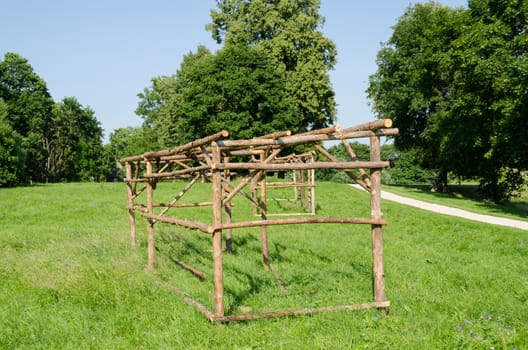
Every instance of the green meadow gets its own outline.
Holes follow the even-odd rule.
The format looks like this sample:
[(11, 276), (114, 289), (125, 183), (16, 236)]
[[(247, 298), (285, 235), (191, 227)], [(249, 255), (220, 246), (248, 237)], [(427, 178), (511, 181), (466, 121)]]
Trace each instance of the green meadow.
[[(156, 224), (156, 269), (153, 274), (146, 271), (146, 224), (138, 217), (138, 245), (130, 248), (125, 185), (121, 183), (82, 183), (43, 185), (0, 190), (0, 349), (424, 349), (528, 349), (528, 231), (499, 227), (436, 214), (385, 201), (382, 208), (388, 225), (383, 228), (387, 299), (392, 303), (387, 316), (377, 310), (347, 311), (223, 324), (209, 322), (194, 308), (184, 303), (166, 285), (173, 285), (209, 308), (213, 309), (211, 247), (209, 235), (169, 225)], [(269, 245), (271, 262), (286, 286), (282, 289), (272, 273), (264, 268), (261, 261), (259, 228), (233, 230), (234, 254), (224, 254), (225, 301), (227, 314), (362, 303), (372, 301), (370, 231), (369, 225), (330, 225), (269, 226)], [(369, 216), (368, 195), (343, 184), (317, 183), (317, 216)], [(293, 210), (286, 194), (269, 192), (270, 211)], [(179, 183), (159, 184), (155, 201), (168, 201), (184, 185)], [(233, 211), (235, 221), (251, 217), (251, 209), (244, 198), (237, 198)], [(210, 197), (210, 186), (198, 183), (184, 198), (200, 201)], [(175, 257), (201, 270), (208, 277), (202, 282), (172, 262)], [(179, 217), (208, 221), (211, 209), (180, 210)], [(526, 218), (526, 213), (499, 207), (488, 208), (484, 205), (478, 208), (486, 213), (507, 212), (510, 217)], [(457, 205), (469, 208), (476, 205), (470, 199), (458, 198)], [(433, 201), (437, 196), (421, 192)]]

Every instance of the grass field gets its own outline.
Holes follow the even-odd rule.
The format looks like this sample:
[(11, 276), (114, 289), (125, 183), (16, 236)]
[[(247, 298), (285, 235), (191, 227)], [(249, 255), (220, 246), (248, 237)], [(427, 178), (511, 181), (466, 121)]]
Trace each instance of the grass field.
[[(384, 244), (387, 298), (392, 302), (387, 317), (376, 310), (339, 312), (226, 324), (210, 324), (199, 312), (185, 304), (159, 281), (167, 281), (212, 309), (212, 278), (202, 282), (172, 263), (169, 257), (176, 256), (212, 276), (209, 238), (204, 234), (186, 231), (173, 226), (157, 225), (156, 274), (145, 272), (146, 256), (145, 223), (138, 223), (138, 247), (130, 249), (124, 184), (57, 184), (0, 190), (0, 348), (7, 349), (436, 349), (528, 349), (528, 231), (492, 226), (430, 213), (389, 202), (383, 202), (384, 217), (389, 223), (384, 229)], [(305, 225), (269, 228), (271, 262), (288, 286), (283, 292), (271, 274), (261, 266), (259, 228), (234, 231), (235, 254), (223, 256), (227, 312), (232, 314), (247, 310), (254, 312), (367, 302), (371, 300), (370, 227), (357, 225)], [(318, 183), (317, 188), (318, 215), (345, 216), (363, 216), (369, 214), (367, 195), (342, 184)], [(187, 195), (200, 199), (209, 197), (209, 187), (201, 185)], [(239, 201), (234, 208), (235, 220), (250, 213), (244, 201)], [(203, 220), (209, 216), (208, 211), (200, 210), (181, 214), (189, 218), (194, 215)], [(174, 194), (167, 183), (158, 190), (161, 197)]]
[(528, 221), (528, 189), (523, 192), (521, 196), (512, 198), (510, 202), (497, 204), (490, 201), (484, 201), (478, 192), (478, 185), (474, 184), (462, 184), (460, 185), (449, 185), (449, 193), (435, 193), (431, 192), (429, 186), (411, 185), (405, 186), (389, 185), (385, 185), (383, 189), (390, 192), (412, 198), (449, 206), (470, 211), (481, 214), (485, 214)]

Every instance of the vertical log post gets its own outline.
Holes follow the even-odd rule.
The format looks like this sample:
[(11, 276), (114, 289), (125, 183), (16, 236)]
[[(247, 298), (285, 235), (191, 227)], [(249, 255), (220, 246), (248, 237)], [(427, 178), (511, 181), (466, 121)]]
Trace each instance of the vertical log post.
[[(380, 302), (385, 301), (385, 277), (383, 263), (382, 227), (381, 225), (371, 225), (372, 244), (373, 266), (373, 284), (374, 298), (375, 302)], [(371, 204), (371, 218), (376, 219), (381, 219), (382, 215), (381, 208), (381, 169), (375, 168), (370, 170), (371, 190), (370, 194)], [(380, 140), (379, 136), (372, 136), (370, 139), (370, 161), (381, 161), (380, 148)]]
[[(309, 180), (310, 186), (310, 206), (311, 214), (314, 215), (316, 214), (316, 209), (315, 188), (315, 169), (311, 169), (309, 170), (310, 178), (310, 182)], [(313, 154), (310, 158), (310, 162), (314, 163), (314, 157)]]
[(300, 170), (300, 181), (301, 185), (300, 190), (301, 190), (300, 199), (301, 208), (304, 207), (305, 202), (306, 198), (305, 176), (305, 170)]
[[(147, 223), (147, 248), (148, 254), (147, 269), (150, 273), (154, 271), (154, 230), (154, 220), (148, 218)], [(147, 184), (147, 210), (149, 215), (153, 215), (153, 199), (154, 183), (155, 179), (149, 177)], [(147, 176), (152, 174), (152, 163), (150, 160), (146, 160), (146, 174)]]
[(257, 216), (259, 212), (259, 208), (257, 204), (255, 203), (258, 203), (258, 197), (257, 192), (258, 182), (261, 175), (262, 174), (256, 174), (251, 180), (250, 188), (253, 201), (253, 216)]
[(294, 197), (294, 201), (298, 201), (299, 199), (297, 183), (297, 170), (293, 170), (292, 173), (292, 177), (294, 186), (293, 187)]
[[(260, 205), (261, 215), (261, 220), (267, 220), (267, 196), (266, 191), (267, 193), (266, 182), (266, 171), (263, 170), (260, 183), (261, 193)], [(267, 266), (269, 266), (269, 253), (268, 244), (267, 225), (261, 225), (261, 239), (262, 249), (263, 263)], [(267, 152), (265, 152), (260, 155), (260, 160), (262, 164), (267, 156)]]
[[(230, 229), (226, 229), (226, 252), (231, 253), (233, 252), (232, 247), (232, 229), (228, 228)], [(225, 220), (226, 223), (231, 223), (232, 214), (231, 211), (231, 202), (226, 202), (224, 205), (224, 210), (226, 215)], [(228, 169), (224, 170), (224, 178), (230, 181), (230, 171), (231, 170)], [(228, 163), (230, 158), (228, 157), (224, 157), (224, 163)], [(228, 191), (225, 191), (225, 187), (223, 187), (224, 191), (223, 195), (224, 194)]]
[(212, 160), (213, 164), (212, 169), (212, 199), (213, 203), (212, 207), (213, 215), (213, 227), (215, 227), (212, 236), (213, 262), (214, 286), (215, 317), (224, 317), (224, 306), (223, 297), (224, 291), (223, 280), (222, 245), (222, 230), (217, 228), (222, 225), (222, 172), (217, 168), (221, 161), (221, 154), (220, 149), (217, 143), (213, 141), (212, 146)]
[(132, 170), (130, 162), (126, 162), (125, 168), (126, 170), (126, 183), (128, 200), (127, 202), (129, 218), (130, 234), (130, 243), (133, 248), (136, 244), (136, 233), (135, 216), (133, 207), (134, 203), (134, 193), (131, 182), (132, 176)]

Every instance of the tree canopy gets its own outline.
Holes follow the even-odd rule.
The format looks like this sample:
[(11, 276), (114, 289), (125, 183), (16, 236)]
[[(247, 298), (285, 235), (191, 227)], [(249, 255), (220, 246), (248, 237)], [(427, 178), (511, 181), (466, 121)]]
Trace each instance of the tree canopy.
[(326, 38), (320, 30), (324, 23), (324, 18), (319, 13), (320, 0), (217, 0), (218, 11), (211, 10), (212, 22), (207, 27), (216, 41), (228, 45), (260, 46), (270, 56), (276, 70), (285, 73), (285, 88), (287, 98), (294, 102), (299, 113), (298, 117), (299, 125), (305, 129), (323, 127), (335, 122), (335, 107), (334, 94), (330, 81), (328, 72), (336, 63), (336, 46), (330, 39)]
[(148, 130), (151, 145), (159, 147), (171, 147), (226, 128), (234, 138), (248, 138), (280, 130), (289, 130), (300, 132), (329, 125), (335, 118), (335, 102), (328, 72), (335, 64), (336, 49), (332, 41), (324, 37), (320, 29), (324, 20), (319, 14), (319, 1), (261, 0), (255, 1), (231, 0), (217, 2), (218, 11), (211, 11), (212, 22), (207, 26), (216, 41), (225, 45), (214, 54), (202, 46), (185, 56), (180, 67), (174, 75), (152, 78), (152, 85), (138, 95), (140, 99), (136, 113), (144, 119), (144, 128)]
[(175, 76), (155, 78), (151, 89), (147, 89), (140, 95), (142, 99), (137, 112), (143, 116), (148, 124), (159, 130), (159, 143), (165, 147), (174, 146), (175, 142), (184, 143), (216, 132), (222, 129), (228, 129), (233, 138), (247, 138), (272, 132), (277, 130), (300, 129), (295, 106), (289, 99), (285, 98), (284, 85), (284, 76), (276, 70), (260, 47), (252, 47), (227, 45), (213, 56), (206, 48), (200, 47), (197, 53), (191, 53), (186, 56), (180, 69)]
[(421, 165), (442, 172), (445, 183), (447, 171), (464, 178), (480, 178), (481, 188), (489, 198), (499, 201), (513, 195), (523, 183), (521, 171), (526, 169), (528, 157), (528, 140), (525, 136), (528, 125), (527, 102), (528, 62), (527, 51), (528, 35), (526, 25), (527, 1), (471, 0), (468, 9), (446, 7), (434, 2), (410, 6), (394, 27), (393, 35), (378, 53), (378, 70), (370, 79), (370, 85), (367, 91), (374, 104), (374, 109), (380, 117), (391, 117), (401, 133), (395, 140), (396, 146), (402, 149), (416, 149)]
[(34, 72), (28, 60), (15, 53), (7, 53), (0, 63), (0, 151), (0, 186), (12, 186), (29, 182), (97, 180), (101, 178), (106, 170), (101, 167), (100, 161), (103, 131), (92, 110), (84, 107), (73, 97), (66, 98), (60, 103), (54, 102), (48, 91), (45, 81)]

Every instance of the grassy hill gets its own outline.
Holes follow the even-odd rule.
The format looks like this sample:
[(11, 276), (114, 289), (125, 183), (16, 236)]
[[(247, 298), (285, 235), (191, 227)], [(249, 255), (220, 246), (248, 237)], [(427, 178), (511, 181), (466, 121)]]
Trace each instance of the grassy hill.
[[(392, 306), (387, 317), (375, 310), (327, 313), (301, 317), (261, 320), (223, 325), (210, 323), (193, 308), (186, 305), (159, 281), (166, 281), (212, 308), (212, 283), (210, 278), (202, 282), (172, 263), (169, 258), (176, 256), (212, 276), (209, 237), (168, 225), (157, 225), (156, 274), (145, 272), (146, 256), (145, 224), (140, 220), (138, 227), (139, 245), (134, 249), (130, 248), (124, 184), (56, 184), (0, 190), (0, 343), (1, 349), (129, 349), (134, 348), (157, 349), (304, 349), (389, 348), (422, 349), (427, 348), (528, 349), (528, 232), (488, 225), (430, 213), (389, 202), (383, 202), (384, 217), (389, 223), (384, 229), (386, 292)], [(371, 300), (370, 228), (362, 225), (304, 225), (269, 228), (271, 261), (288, 287), (283, 292), (271, 274), (261, 266), (259, 228), (234, 231), (235, 254), (224, 256), (227, 313), (250, 309), (254, 312), (367, 302)], [(318, 215), (345, 216), (369, 215), (367, 195), (341, 184), (321, 183), (317, 185)], [(209, 197), (209, 187), (203, 183), (191, 194), (199, 198)], [(233, 210), (236, 215), (246, 215), (247, 205), (239, 200)], [(175, 193), (165, 183), (158, 191), (163, 198)], [(195, 214), (205, 221), (208, 211), (182, 213), (188, 218)]]

